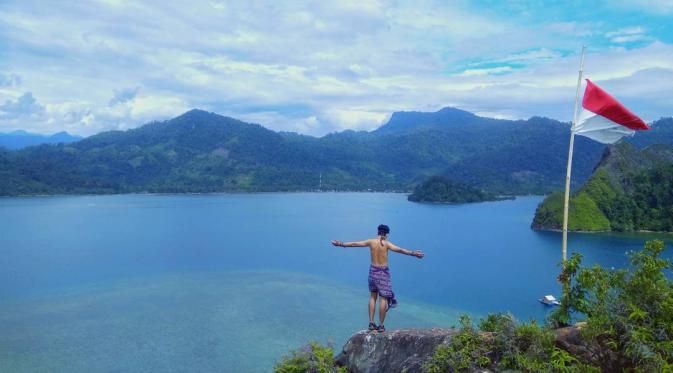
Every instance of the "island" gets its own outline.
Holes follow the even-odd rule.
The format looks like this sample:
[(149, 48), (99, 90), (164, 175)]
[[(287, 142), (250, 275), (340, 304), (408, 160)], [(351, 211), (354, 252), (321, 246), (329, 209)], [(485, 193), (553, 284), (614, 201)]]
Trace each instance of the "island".
[(453, 181), (445, 177), (439, 176), (434, 176), (429, 178), (424, 182), (416, 187), (412, 194), (408, 195), (408, 200), (413, 202), (436, 203), (455, 204), (498, 200), (501, 199), (493, 194), (478, 188), (465, 184)]

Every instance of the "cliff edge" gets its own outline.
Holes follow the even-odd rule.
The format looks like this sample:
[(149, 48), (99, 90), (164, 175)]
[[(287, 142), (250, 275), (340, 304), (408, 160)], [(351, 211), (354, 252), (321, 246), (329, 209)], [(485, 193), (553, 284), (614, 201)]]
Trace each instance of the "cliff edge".
[(431, 328), (433, 329), (405, 329), (388, 331), (382, 334), (365, 331), (361, 331), (352, 336), (345, 344), (342, 351), (336, 358), (336, 365), (347, 367), (349, 372), (373, 373), (378, 372), (420, 372), (424, 361), (430, 357), (437, 346), (451, 343), (452, 337), (459, 331), (455, 329)]
[[(357, 373), (398, 372), (422, 372), (423, 363), (429, 360), (437, 346), (450, 344), (454, 336), (459, 333), (458, 329), (434, 328), (430, 329), (404, 329), (387, 331), (383, 334), (361, 331), (355, 334), (347, 341), (342, 350), (335, 358), (335, 365), (345, 367), (348, 372)], [(556, 329), (556, 345), (576, 356), (580, 356), (586, 353), (586, 349), (582, 345), (579, 336), (580, 325)], [(492, 372), (492, 370), (480, 369), (472, 372)]]

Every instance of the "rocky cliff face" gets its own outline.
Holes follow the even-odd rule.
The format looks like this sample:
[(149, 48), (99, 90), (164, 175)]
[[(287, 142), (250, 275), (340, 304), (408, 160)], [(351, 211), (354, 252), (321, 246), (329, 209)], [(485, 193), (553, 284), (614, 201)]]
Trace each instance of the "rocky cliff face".
[[(390, 331), (383, 334), (361, 331), (352, 336), (344, 346), (342, 352), (336, 356), (336, 364), (347, 368), (351, 373), (405, 372), (422, 372), (423, 362), (430, 358), (437, 346), (450, 344), (453, 337), (458, 333), (458, 329), (431, 328), (433, 329), (405, 329)], [(556, 329), (556, 342), (557, 346), (577, 356), (582, 356), (588, 352), (583, 345), (579, 336), (581, 325)], [(480, 370), (477, 372), (492, 372), (489, 370)]]

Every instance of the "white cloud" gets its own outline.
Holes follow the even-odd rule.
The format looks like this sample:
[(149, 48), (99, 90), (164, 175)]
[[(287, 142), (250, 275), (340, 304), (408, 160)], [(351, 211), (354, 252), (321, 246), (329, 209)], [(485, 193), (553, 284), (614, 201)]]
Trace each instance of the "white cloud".
[[(673, 95), (670, 80), (652, 78), (666, 75), (673, 67), (673, 45), (656, 41), (650, 34), (656, 25), (610, 29), (602, 23), (554, 22), (527, 24), (486, 11), (476, 13), (467, 2), (455, 2), (449, 6), (427, 0), (420, 3), (359, 2), (277, 3), (221, 1), (199, 2), (170, 1), (160, 2), (117, 1), (45, 3), (38, 7), (12, 0), (0, 4), (0, 42), (11, 46), (11, 58), (0, 59), (0, 104), (14, 101), (29, 90), (45, 109), (43, 115), (22, 121), (0, 119), (1, 128), (30, 126), (47, 133), (65, 129), (83, 135), (107, 129), (130, 128), (151, 120), (169, 118), (193, 107), (197, 107), (256, 122), (277, 130), (290, 130), (319, 135), (339, 129), (372, 129), (396, 110), (436, 110), (448, 104), (499, 117), (518, 118), (541, 114), (561, 119), (569, 119), (568, 102), (573, 102), (578, 60), (576, 49), (589, 38), (618, 47), (613, 49), (589, 47), (585, 72), (598, 82), (625, 81), (632, 85), (630, 91)], [(671, 110), (654, 99), (646, 112), (671, 116)], [(647, 83), (635, 78), (647, 70)], [(637, 49), (628, 41), (639, 41)]]
[(499, 67), (490, 68), (476, 69), (468, 69), (464, 71), (458, 75), (465, 76), (481, 76), (508, 73), (514, 70), (509, 66), (501, 66)]
[(550, 22), (545, 25), (545, 29), (555, 34), (559, 35), (575, 37), (586, 37), (594, 35), (596, 32), (597, 26), (593, 24), (588, 23), (568, 22)]
[(646, 31), (641, 27), (630, 27), (626, 28), (620, 29), (619, 30), (605, 33), (608, 38), (609, 37), (628, 35), (642, 34)]
[(166, 119), (184, 112), (190, 109), (188, 105), (180, 98), (164, 96), (140, 96), (127, 103), (130, 108), (132, 117), (154, 118), (161, 119)]
[(495, 62), (502, 63), (511, 63), (515, 62), (519, 63), (544, 60), (555, 59), (561, 57), (561, 54), (547, 48), (542, 48), (538, 49), (520, 53), (512, 54), (500, 59), (496, 59)]
[(0, 73), (0, 87), (13, 87), (17, 86), (21, 84), (21, 79), (19, 75), (11, 73), (10, 74), (6, 74)]
[(33, 96), (32, 92), (27, 92), (14, 100), (7, 99), (4, 104), (0, 105), (0, 119), (10, 120), (22, 118), (41, 118), (45, 111), (44, 106), (38, 103), (36, 99)]
[(258, 111), (256, 112), (243, 114), (225, 113), (227, 115), (250, 123), (263, 124), (266, 128), (277, 131), (285, 131), (296, 132), (311, 135), (320, 135), (325, 133), (325, 128), (330, 123), (323, 123), (314, 115), (302, 117), (290, 117), (274, 111)]
[(615, 1), (616, 6), (617, 5), (632, 9), (636, 8), (636, 9), (650, 13), (658, 14), (662, 13), (667, 14), (673, 12), (673, 2), (669, 0), (619, 0)]
[(370, 130), (382, 125), (389, 116), (389, 112), (377, 112), (362, 110), (331, 109), (322, 114), (323, 121), (332, 124), (332, 126), (338, 130), (352, 129), (355, 130)]
[(606, 33), (606, 37), (611, 41), (615, 43), (625, 43), (646, 40), (645, 30), (641, 27), (629, 27)]
[(108, 105), (111, 106), (124, 103), (134, 99), (138, 93), (140, 88), (136, 87), (137, 88), (130, 88), (119, 90), (115, 90), (113, 96), (110, 100)]

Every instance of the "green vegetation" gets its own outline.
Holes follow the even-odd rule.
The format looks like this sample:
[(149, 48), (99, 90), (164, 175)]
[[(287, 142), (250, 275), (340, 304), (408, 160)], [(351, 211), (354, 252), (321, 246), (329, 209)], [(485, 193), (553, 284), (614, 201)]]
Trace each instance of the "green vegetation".
[(446, 203), (465, 203), (486, 201), (493, 200), (497, 200), (496, 196), (474, 187), (452, 181), (446, 178), (438, 176), (433, 176), (415, 188), (414, 192), (408, 196), (408, 201), (419, 202)]
[(562, 300), (562, 305), (549, 320), (555, 325), (561, 325), (573, 322), (569, 315), (586, 320), (586, 327), (582, 329), (581, 335), (585, 343), (589, 362), (607, 372), (618, 371), (649, 372), (673, 372), (673, 283), (664, 273), (673, 269), (671, 261), (661, 257), (664, 247), (663, 241), (651, 241), (646, 243), (643, 251), (630, 253), (631, 268), (613, 271), (609, 271), (596, 265), (590, 268), (581, 268), (581, 255), (574, 253), (560, 277), (569, 281), (570, 291)]
[[(594, 201), (587, 193), (580, 193), (576, 196), (571, 197), (569, 204), (569, 217), (568, 224), (569, 230), (578, 231), (605, 231), (610, 230), (610, 223)], [(555, 192), (546, 198), (544, 202), (539, 205), (536, 211), (533, 223), (533, 228), (539, 228), (543, 227), (547, 229), (562, 230), (563, 202), (563, 192)]]
[[(465, 371), (480, 367), (528, 372), (673, 372), (673, 282), (665, 276), (665, 271), (673, 269), (673, 262), (660, 256), (665, 247), (662, 241), (653, 241), (646, 243), (642, 251), (630, 253), (631, 268), (612, 271), (606, 270), (597, 265), (590, 268), (581, 268), (581, 255), (575, 253), (568, 262), (562, 277), (570, 282), (570, 292), (562, 300), (562, 305), (550, 316), (549, 323), (542, 327), (533, 322), (517, 324), (509, 314), (492, 314), (480, 322), (478, 329), (474, 327), (467, 316), (461, 318), (462, 329), (450, 345), (437, 347), (431, 360), (426, 363), (425, 368), (430, 373)], [(581, 346), (584, 352), (579, 356), (574, 356), (556, 346), (553, 328), (570, 324), (575, 318), (584, 322), (580, 332)], [(575, 315), (572, 320), (567, 315)]]
[(328, 346), (323, 346), (316, 342), (310, 342), (309, 344), (297, 350), (292, 352), (290, 356), (284, 357), (280, 362), (275, 365), (274, 369), (276, 373), (345, 373), (348, 371), (343, 367), (336, 367), (334, 361), (334, 356), (333, 349)]
[(461, 315), (460, 320), (462, 328), (461, 332), (453, 337), (451, 343), (447, 346), (440, 346), (436, 348), (431, 361), (424, 365), (424, 370), (430, 373), (448, 372), (452, 369), (458, 371), (465, 371), (469, 369), (479, 367), (483, 368), (489, 366), (492, 362), (489, 356), (490, 352), (485, 338), (474, 328), (470, 319), (467, 315)]
[[(582, 231), (673, 231), (673, 155), (673, 147), (665, 146), (649, 147), (639, 153), (628, 144), (621, 144), (610, 149), (588, 182), (570, 199), (569, 230)], [(553, 193), (538, 206), (532, 226), (536, 229), (561, 229), (563, 210), (563, 197), (561, 193)]]
[(507, 314), (491, 314), (481, 321), (477, 329), (466, 315), (461, 317), (461, 330), (452, 340), (451, 344), (437, 347), (431, 359), (424, 366), (424, 370), (429, 373), (460, 372), (466, 372), (481, 368), (490, 368), (496, 371), (504, 371), (511, 370), (525, 372), (598, 372), (599, 370), (587, 364), (583, 363), (567, 352), (555, 346), (555, 335), (550, 328), (538, 326), (535, 322), (518, 324), (512, 316)]

